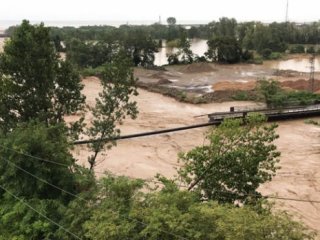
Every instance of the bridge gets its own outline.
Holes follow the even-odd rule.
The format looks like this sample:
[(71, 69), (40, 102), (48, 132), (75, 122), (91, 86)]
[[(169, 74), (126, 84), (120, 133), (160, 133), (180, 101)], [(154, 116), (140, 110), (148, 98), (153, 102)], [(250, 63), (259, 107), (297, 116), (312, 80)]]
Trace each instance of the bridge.
[(246, 117), (249, 113), (259, 113), (263, 114), (267, 117), (269, 121), (279, 120), (283, 120), (295, 118), (300, 118), (316, 116), (320, 116), (320, 104), (315, 104), (313, 105), (292, 107), (282, 108), (271, 109), (265, 108), (260, 109), (242, 110), (234, 111), (235, 107), (231, 107), (229, 112), (217, 112), (208, 114), (209, 122), (221, 122), (225, 119), (230, 118), (242, 118)]

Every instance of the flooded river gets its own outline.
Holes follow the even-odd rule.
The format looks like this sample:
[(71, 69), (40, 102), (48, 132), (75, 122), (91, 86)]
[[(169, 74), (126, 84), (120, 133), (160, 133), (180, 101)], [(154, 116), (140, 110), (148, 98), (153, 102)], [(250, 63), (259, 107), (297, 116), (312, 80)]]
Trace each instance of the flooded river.
[[(163, 47), (159, 49), (159, 52), (155, 54), (155, 60), (154, 64), (158, 66), (160, 66), (168, 64), (168, 63), (167, 59), (170, 54), (178, 52), (176, 48), (167, 47), (166, 44), (166, 40), (163, 40), (162, 45), (163, 43)], [(206, 40), (198, 39), (192, 39), (191, 42), (191, 49), (193, 52), (195, 54), (202, 57), (207, 50), (208, 49), (207, 42)]]
[[(304, 57), (286, 60), (274, 61), (265, 61), (266, 66), (272, 69), (287, 70), (292, 70), (300, 72), (310, 72), (310, 64), (308, 56), (304, 56)], [(171, 54), (177, 52), (177, 48), (171, 48), (166, 46), (166, 42), (164, 39), (163, 44), (164, 47), (159, 49), (159, 52), (155, 54), (155, 65), (159, 66), (168, 64), (167, 57)], [(191, 39), (191, 49), (193, 53), (199, 56), (203, 56), (208, 49), (207, 45), (206, 40), (200, 39)], [(320, 59), (318, 56), (315, 60), (315, 71), (320, 71)]]
[[(267, 61), (262, 65), (266, 65), (265, 67), (272, 69), (287, 70), (292, 70), (302, 72), (310, 72), (310, 64), (308, 56), (303, 56), (303, 57), (286, 60), (274, 61)], [(177, 49), (173, 48), (166, 47), (166, 42), (164, 39), (163, 44), (164, 47), (159, 49), (159, 52), (155, 54), (155, 65), (159, 66), (168, 64), (167, 56), (177, 51)], [(193, 53), (199, 56), (203, 56), (207, 49), (207, 45), (206, 40), (200, 39), (191, 39), (191, 49)], [(320, 57), (315, 58), (315, 71), (320, 72)], [(2, 51), (5, 39), (0, 37), (0, 51)]]

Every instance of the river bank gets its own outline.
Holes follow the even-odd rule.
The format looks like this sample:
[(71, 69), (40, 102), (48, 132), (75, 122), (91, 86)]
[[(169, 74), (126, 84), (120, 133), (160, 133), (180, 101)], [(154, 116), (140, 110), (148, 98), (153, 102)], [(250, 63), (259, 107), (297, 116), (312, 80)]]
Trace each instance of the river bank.
[[(139, 78), (138, 86), (147, 90), (172, 97), (179, 101), (191, 103), (207, 103), (219, 101), (228, 101), (241, 99), (244, 100), (255, 100), (257, 95), (255, 91), (257, 80), (262, 79), (273, 79), (281, 82), (282, 87), (287, 90), (296, 90), (305, 91), (309, 90), (309, 82), (310, 73), (307, 71), (297, 71), (293, 69), (301, 70), (307, 60), (306, 55), (293, 55), (294, 58), (283, 61), (267, 61), (260, 65), (250, 64), (235, 64), (231, 65), (211, 63), (195, 63), (188, 65), (177, 65), (167, 66), (162, 70), (149, 70), (141, 68), (135, 68), (135, 76)], [(320, 87), (320, 72), (315, 72), (315, 92), (320, 92)], [(316, 61), (315, 65), (320, 67), (320, 62)]]
[[(312, 200), (320, 198), (320, 161), (320, 127), (304, 123), (304, 120), (294, 120), (292, 121), (280, 122), (277, 132), (281, 137), (275, 142), (281, 152), (280, 163), (281, 168), (276, 176), (270, 183), (264, 184), (261, 188), (262, 193), (266, 195), (276, 195), (280, 197)], [(117, 146), (98, 157), (98, 163), (95, 168), (98, 177), (105, 171), (110, 171), (115, 174), (138, 178), (149, 179), (160, 173), (168, 177), (173, 177), (176, 173), (176, 168), (180, 166), (177, 155), (182, 151), (187, 151), (203, 143), (207, 127), (174, 133), (136, 139), (119, 141)], [(232, 102), (201, 104), (195, 105), (178, 102), (171, 98), (154, 93), (139, 89), (139, 96), (135, 97), (140, 113), (136, 120), (127, 119), (121, 127), (122, 134), (129, 134), (154, 130), (177, 127), (193, 124), (208, 122), (206, 117), (195, 118), (199, 115), (219, 111), (227, 111), (232, 106), (257, 106), (258, 103), (250, 102)], [(301, 202), (278, 200), (276, 202), (279, 208), (287, 210), (311, 228), (320, 231), (320, 205), (306, 202)], [(94, 100), (101, 88), (98, 78), (91, 77), (83, 80), (85, 87), (83, 92), (87, 97), (87, 104), (93, 106)], [(77, 146), (74, 150), (74, 155), (80, 164), (87, 165), (87, 158), (90, 154), (86, 146)], [(93, 117), (87, 113), (86, 118), (87, 124)]]

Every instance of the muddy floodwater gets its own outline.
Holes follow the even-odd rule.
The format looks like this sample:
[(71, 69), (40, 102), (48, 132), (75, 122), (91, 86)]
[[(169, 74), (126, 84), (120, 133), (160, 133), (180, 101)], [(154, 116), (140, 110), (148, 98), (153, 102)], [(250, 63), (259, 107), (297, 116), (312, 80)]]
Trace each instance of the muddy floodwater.
[[(162, 40), (162, 43), (163, 47), (158, 49), (159, 52), (155, 54), (155, 59), (154, 64), (157, 66), (167, 65), (168, 63), (167, 59), (170, 54), (178, 52), (176, 48), (167, 47), (167, 43), (166, 40)], [(199, 56), (203, 56), (206, 51), (208, 50), (207, 41), (202, 39), (191, 39), (191, 49), (193, 53)]]
[[(301, 72), (310, 72), (310, 65), (309, 56), (305, 55), (300, 57), (287, 60), (273, 61), (268, 61), (264, 62), (272, 69), (287, 70), (291, 70)], [(163, 48), (158, 48), (159, 52), (155, 54), (155, 60), (154, 65), (160, 66), (168, 64), (167, 58), (170, 54), (178, 52), (176, 48), (167, 47), (166, 41), (163, 39)], [(204, 56), (204, 54), (208, 49), (207, 40), (199, 39), (191, 39), (191, 49), (194, 54), (200, 56)], [(320, 59), (319, 57), (315, 59), (315, 71), (320, 71)]]
[[(308, 200), (320, 200), (320, 191), (319, 187), (320, 179), (320, 128), (316, 126), (305, 123), (303, 119), (280, 122), (277, 132), (281, 137), (275, 142), (281, 154), (279, 166), (281, 167), (274, 179), (260, 187), (262, 194), (288, 198)], [(209, 128), (201, 128), (178, 132), (120, 141), (117, 146), (111, 150), (99, 155), (95, 171), (99, 177), (105, 171), (110, 171), (115, 174), (138, 178), (149, 179), (160, 173), (168, 177), (173, 177), (181, 164), (177, 156), (179, 152), (190, 150), (204, 143), (204, 137)], [(121, 128), (123, 135), (203, 123), (208, 121), (207, 117), (195, 117), (210, 112), (230, 110), (230, 106), (261, 106), (253, 102), (233, 102), (215, 103), (194, 105), (178, 102), (173, 99), (154, 93), (139, 89), (139, 96), (135, 97), (140, 112), (136, 120), (126, 119)], [(286, 210), (312, 229), (320, 231), (320, 209), (319, 204), (295, 201), (274, 200), (278, 208)], [(101, 89), (99, 79), (91, 77), (83, 80), (84, 87), (83, 92), (86, 96), (86, 103), (90, 106), (94, 106), (94, 100)], [(91, 154), (86, 146), (76, 146), (73, 153), (79, 164), (87, 165), (87, 157)], [(90, 125), (92, 114), (86, 114), (86, 121)], [(72, 120), (72, 116), (65, 120)]]

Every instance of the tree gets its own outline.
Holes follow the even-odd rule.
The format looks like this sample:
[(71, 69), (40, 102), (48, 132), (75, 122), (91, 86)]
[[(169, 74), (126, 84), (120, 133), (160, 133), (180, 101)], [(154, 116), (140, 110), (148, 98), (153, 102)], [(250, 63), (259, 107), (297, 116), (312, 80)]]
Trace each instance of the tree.
[(194, 60), (194, 55), (191, 49), (190, 50), (191, 45), (189, 40), (187, 38), (187, 33), (186, 31), (182, 31), (180, 35), (180, 38), (177, 45), (178, 51), (175, 53), (170, 54), (168, 57), (168, 61), (169, 65), (180, 64), (178, 63), (187, 64), (191, 64)]
[(7, 132), (19, 122), (26, 122), (32, 119), (36, 119), (49, 125), (65, 121), (62, 116), (66, 114), (71, 114), (83, 109), (85, 97), (80, 93), (83, 87), (78, 73), (75, 71), (70, 63), (60, 60), (50, 39), (49, 34), (49, 29), (42, 24), (38, 26), (32, 26), (26, 19), (14, 32), (10, 40), (4, 45), (4, 51), (0, 56), (0, 85), (2, 90), (0, 97), (0, 127), (3, 132)]
[(191, 49), (190, 50), (191, 45), (189, 40), (187, 38), (187, 34), (184, 30), (184, 32), (182, 32), (180, 37), (178, 45), (180, 58), (181, 58), (181, 62), (185, 64), (189, 64), (193, 62), (194, 58), (194, 55)]
[(277, 34), (277, 32), (272, 29), (271, 26), (266, 26), (260, 23), (257, 23), (254, 32), (252, 36), (252, 40), (254, 47), (254, 49), (261, 53), (266, 49), (270, 49), (271, 51), (278, 52), (284, 52), (287, 48), (286, 44), (285, 43), (283, 39), (282, 41), (281, 35)]
[(175, 25), (176, 23), (176, 18), (172, 17), (169, 17), (168, 19), (167, 17), (167, 21), (168, 25)]
[(134, 65), (137, 66), (142, 66), (144, 67), (153, 66), (154, 60), (155, 58), (154, 53), (158, 51), (156, 42), (153, 40), (148, 32), (138, 28), (139, 29), (133, 29), (129, 28), (123, 35), (121, 42), (121, 44), (126, 52), (127, 56), (131, 59), (132, 59)]
[(179, 171), (180, 178), (189, 185), (189, 190), (200, 190), (204, 199), (212, 199), (223, 203), (227, 202), (232, 204), (236, 201), (244, 202), (259, 198), (260, 195), (257, 189), (261, 184), (272, 179), (277, 168), (276, 165), (280, 153), (276, 150), (276, 146), (272, 143), (278, 136), (275, 132), (276, 124), (264, 126), (265, 117), (261, 115), (251, 115), (242, 120), (238, 119), (234, 120), (226, 120), (218, 127), (210, 131), (207, 137), (208, 143), (203, 146), (197, 147), (186, 153), (181, 154), (180, 158), (185, 165)]
[[(137, 106), (135, 101), (130, 100), (130, 96), (138, 94), (135, 86), (136, 80), (133, 75), (132, 64), (130, 60), (126, 56), (124, 52), (120, 52), (117, 56), (113, 58), (113, 62), (106, 64), (102, 76), (101, 82), (103, 89), (96, 101), (96, 105), (93, 111), (93, 116), (92, 127), (89, 128), (88, 133), (89, 136), (98, 140), (97, 142), (90, 144), (90, 148), (95, 152), (89, 159), (90, 169), (93, 169), (98, 153), (106, 147), (111, 148), (116, 142), (112, 139), (120, 135), (120, 130), (116, 124), (122, 124), (122, 121), (127, 117), (134, 119), (138, 114)], [(108, 138), (110, 141), (104, 141), (103, 138)]]
[(208, 50), (205, 54), (208, 58), (214, 61), (220, 62), (223, 63), (236, 63), (240, 61), (241, 60), (242, 52), (241, 48), (238, 42), (235, 38), (227, 37), (216, 37), (212, 39), (207, 41), (208, 46)]
[(93, 42), (88, 42), (78, 39), (73, 39), (67, 41), (67, 59), (76, 65), (81, 68), (95, 68), (100, 66), (106, 63), (111, 61), (114, 55), (118, 52), (120, 47), (119, 44), (112, 40), (108, 40)]
[[(80, 167), (75, 164), (75, 160), (70, 153), (70, 146), (66, 137), (66, 128), (62, 124), (58, 125), (47, 127), (43, 123), (31, 122), (26, 124), (22, 124), (18, 126), (6, 136), (0, 135), (0, 152), (1, 156), (0, 167), (0, 172), (1, 176), (0, 183), (0, 206), (1, 210), (0, 215), (0, 239), (59, 239), (54, 237), (59, 228), (33, 210), (27, 207), (24, 203), (31, 205), (32, 207), (56, 222), (60, 222), (64, 215), (68, 204), (73, 200), (75, 195), (84, 190), (84, 184), (79, 181), (79, 171)], [(20, 202), (8, 193), (13, 194), (24, 201)]]
[(265, 208), (258, 211), (252, 206), (237, 207), (227, 204), (221, 205), (213, 201), (200, 202), (197, 193), (179, 190), (177, 186), (165, 180), (160, 190), (147, 193), (142, 193), (143, 181), (108, 175), (99, 181), (98, 188), (94, 196), (98, 196), (96, 204), (91, 204), (87, 220), (78, 224), (87, 239), (132, 239), (139, 240), (148, 239), (152, 240), (165, 239), (210, 239), (214, 240), (223, 239), (256, 239), (260, 240), (265, 239), (277, 240), (282, 239), (313, 239), (313, 235), (300, 224), (290, 219), (287, 214), (274, 210), (265, 202)]
[[(281, 87), (280, 82), (279, 82), (275, 80), (268, 80), (262, 79), (258, 81), (258, 91), (262, 96), (262, 97), (269, 108), (275, 108), (284, 107), (282, 106), (288, 105), (288, 97), (289, 97)], [(299, 103), (299, 99), (293, 99), (293, 102), (290, 104), (297, 104)]]
[(214, 31), (215, 37), (223, 37), (236, 38), (237, 22), (234, 18), (229, 19), (229, 18), (224, 17), (219, 19), (219, 22), (215, 23), (214, 27)]

